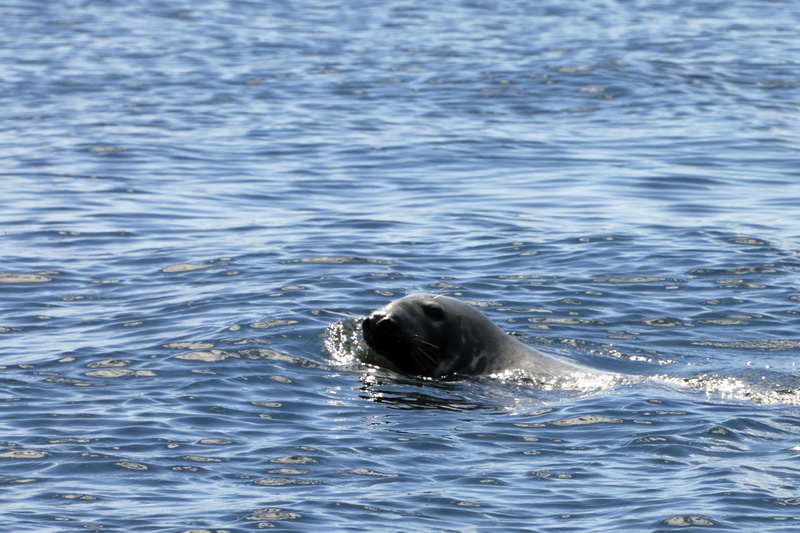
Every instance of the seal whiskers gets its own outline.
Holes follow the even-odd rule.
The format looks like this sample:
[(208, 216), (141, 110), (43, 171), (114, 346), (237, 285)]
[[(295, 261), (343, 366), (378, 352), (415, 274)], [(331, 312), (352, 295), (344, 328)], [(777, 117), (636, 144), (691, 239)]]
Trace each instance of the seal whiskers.
[(416, 362), (422, 367), (424, 361), (430, 369), (435, 369), (438, 363), (435, 357), (426, 347), (427, 346), (433, 348), (434, 352), (438, 349), (436, 345), (418, 337), (412, 337), (408, 339), (409, 341), (409, 355), (416, 358)]

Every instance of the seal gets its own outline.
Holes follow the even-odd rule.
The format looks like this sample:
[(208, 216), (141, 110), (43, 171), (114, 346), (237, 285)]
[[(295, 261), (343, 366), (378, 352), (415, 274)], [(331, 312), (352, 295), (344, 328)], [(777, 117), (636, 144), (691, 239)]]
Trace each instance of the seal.
[(509, 370), (524, 370), (537, 377), (559, 377), (567, 374), (592, 371), (591, 369), (539, 352), (508, 335), (476, 308), (460, 300), (440, 295), (417, 294), (401, 298), (372, 313), (362, 323), (363, 336), (368, 346), (391, 362), (401, 372), (412, 375), (437, 378), (464, 375), (492, 374)]

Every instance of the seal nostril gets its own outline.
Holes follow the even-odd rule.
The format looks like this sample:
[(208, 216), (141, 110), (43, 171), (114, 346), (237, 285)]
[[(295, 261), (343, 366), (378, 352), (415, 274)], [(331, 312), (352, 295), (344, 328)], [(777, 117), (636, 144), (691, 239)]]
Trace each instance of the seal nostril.
[(395, 328), (395, 321), (392, 317), (388, 316), (379, 317), (374, 326), (374, 331), (379, 334), (389, 332)]
[(380, 334), (388, 332), (395, 328), (395, 319), (383, 313), (378, 313), (376, 312), (369, 316), (363, 323), (363, 330), (371, 334)]

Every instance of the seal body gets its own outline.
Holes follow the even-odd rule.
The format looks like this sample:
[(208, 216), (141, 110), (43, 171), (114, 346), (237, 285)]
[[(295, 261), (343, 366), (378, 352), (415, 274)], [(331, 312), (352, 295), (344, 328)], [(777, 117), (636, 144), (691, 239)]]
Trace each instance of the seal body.
[(488, 374), (519, 369), (540, 377), (552, 377), (589, 370), (588, 368), (541, 353), (506, 334), (480, 311), (465, 302), (441, 295), (417, 294), (398, 299), (371, 314), (362, 324), (364, 338), (369, 347), (393, 363), (400, 371), (413, 375), (429, 377)]

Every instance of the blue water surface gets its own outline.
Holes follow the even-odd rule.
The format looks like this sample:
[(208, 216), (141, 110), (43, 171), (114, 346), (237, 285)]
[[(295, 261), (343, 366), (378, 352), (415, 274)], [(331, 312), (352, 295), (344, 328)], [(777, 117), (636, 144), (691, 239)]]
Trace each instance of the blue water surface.
[[(0, 5), (0, 135), (0, 512), (7, 531), (236, 532), (273, 528), (286, 531), (778, 532), (800, 530), (800, 255), (800, 36), (800, 3), (761, 0), (429, 1), (415, 0), (176, 0), (7, 0)], [(559, 387), (491, 376), (451, 380), (423, 380), (364, 364), (359, 324), (370, 311), (414, 291), (448, 294), (478, 305), (495, 323), (537, 348), (620, 376)]]

